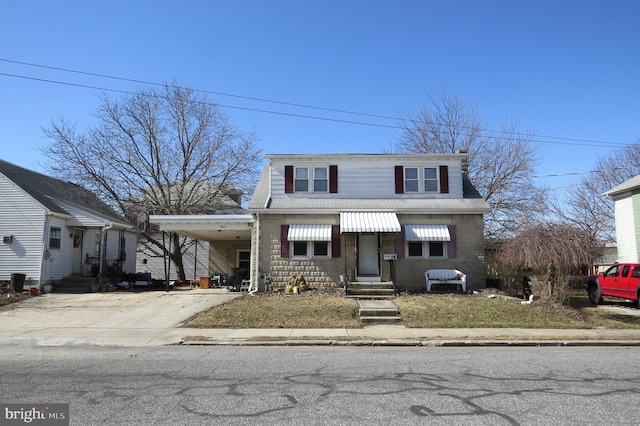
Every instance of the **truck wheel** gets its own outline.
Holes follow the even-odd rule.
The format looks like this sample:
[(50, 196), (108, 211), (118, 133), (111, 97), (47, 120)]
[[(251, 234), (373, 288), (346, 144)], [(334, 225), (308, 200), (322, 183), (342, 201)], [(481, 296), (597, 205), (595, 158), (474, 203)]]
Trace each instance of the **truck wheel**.
[(588, 293), (589, 299), (592, 304), (597, 305), (602, 302), (602, 298), (600, 292), (600, 291), (597, 285), (590, 285), (588, 289)]

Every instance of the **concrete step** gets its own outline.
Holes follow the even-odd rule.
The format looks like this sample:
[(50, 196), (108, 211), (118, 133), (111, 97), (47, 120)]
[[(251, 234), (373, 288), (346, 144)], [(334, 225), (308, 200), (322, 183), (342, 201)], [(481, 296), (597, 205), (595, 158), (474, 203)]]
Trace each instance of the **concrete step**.
[(359, 301), (360, 307), (359, 312), (360, 322), (367, 324), (394, 324), (402, 321), (397, 308), (391, 301), (385, 300), (363, 300)]
[(400, 316), (367, 316), (360, 318), (361, 323), (370, 325), (377, 324), (396, 324), (402, 321)]
[(354, 296), (360, 298), (369, 298), (392, 297), (395, 293), (392, 282), (351, 282), (346, 288), (345, 296)]
[(362, 308), (359, 310), (359, 314), (361, 317), (366, 316), (378, 316), (382, 317), (391, 316), (397, 316), (398, 312), (397, 308), (393, 309), (375, 308)]

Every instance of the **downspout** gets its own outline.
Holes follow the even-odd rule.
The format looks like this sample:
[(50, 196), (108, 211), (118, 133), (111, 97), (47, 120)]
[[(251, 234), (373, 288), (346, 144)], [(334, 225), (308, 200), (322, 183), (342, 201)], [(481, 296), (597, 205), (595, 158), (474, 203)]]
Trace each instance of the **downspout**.
[[(258, 211), (256, 219), (256, 225), (252, 233), (252, 243), (255, 248), (255, 257), (253, 267), (253, 272), (251, 275), (251, 280), (249, 289), (248, 293), (252, 294), (256, 293), (259, 289), (259, 265), (260, 243), (260, 216)], [(251, 290), (251, 288), (255, 282), (255, 289)]]

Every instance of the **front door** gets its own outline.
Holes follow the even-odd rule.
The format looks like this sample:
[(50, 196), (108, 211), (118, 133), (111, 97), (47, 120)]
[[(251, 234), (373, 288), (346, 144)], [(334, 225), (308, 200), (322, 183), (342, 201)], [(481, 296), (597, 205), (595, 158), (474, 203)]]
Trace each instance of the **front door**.
[(363, 233), (358, 235), (358, 276), (379, 276), (379, 268), (378, 243), (379, 239), (377, 233)]

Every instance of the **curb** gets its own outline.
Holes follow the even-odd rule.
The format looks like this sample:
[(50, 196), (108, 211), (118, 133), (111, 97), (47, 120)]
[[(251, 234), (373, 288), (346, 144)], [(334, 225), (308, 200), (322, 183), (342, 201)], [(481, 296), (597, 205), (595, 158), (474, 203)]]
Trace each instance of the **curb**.
[(511, 340), (385, 340), (356, 340), (352, 341), (332, 340), (284, 340), (262, 341), (238, 340), (220, 340), (198, 341), (182, 341), (178, 344), (185, 346), (346, 346), (379, 347), (617, 347), (633, 347), (640, 346), (640, 340), (547, 340), (539, 341), (529, 340), (525, 341)]

